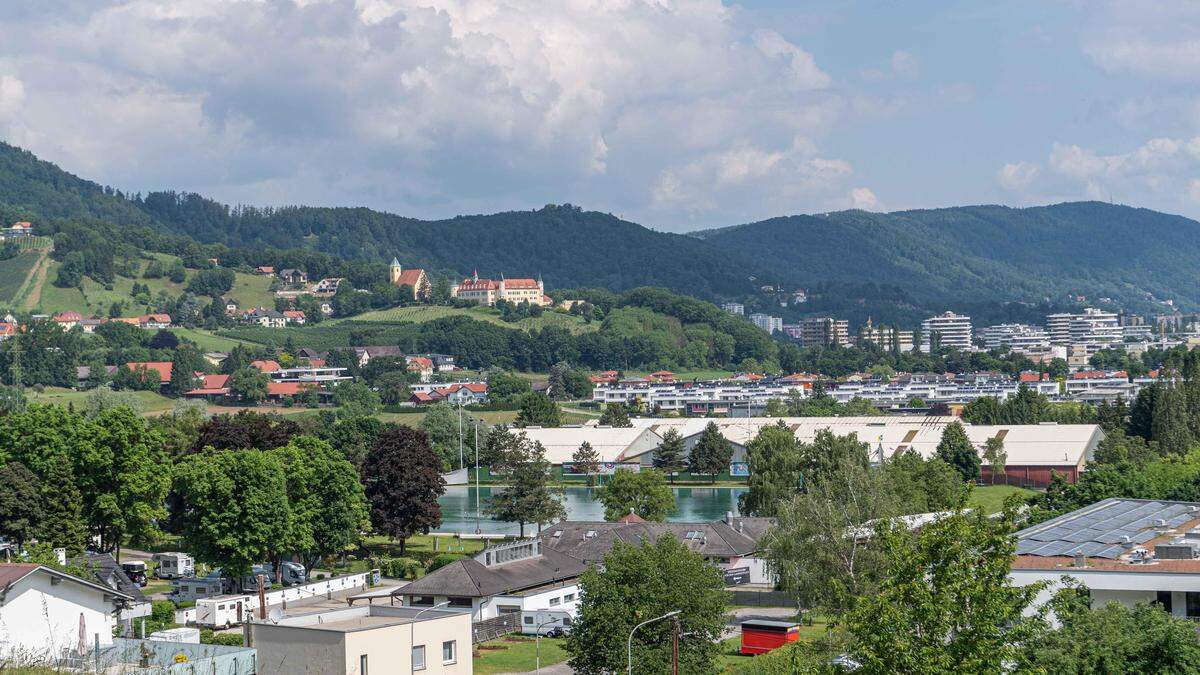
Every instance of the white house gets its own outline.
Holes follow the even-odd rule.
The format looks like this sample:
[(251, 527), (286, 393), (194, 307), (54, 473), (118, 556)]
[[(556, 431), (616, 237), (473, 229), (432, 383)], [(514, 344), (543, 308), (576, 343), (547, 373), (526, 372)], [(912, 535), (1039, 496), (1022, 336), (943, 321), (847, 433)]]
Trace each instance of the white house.
[(38, 564), (0, 564), (0, 662), (6, 659), (24, 662), (45, 662), (58, 659), (71, 652), (79, 653), (87, 650), (112, 645), (118, 611), (133, 600), (131, 596), (103, 585)]

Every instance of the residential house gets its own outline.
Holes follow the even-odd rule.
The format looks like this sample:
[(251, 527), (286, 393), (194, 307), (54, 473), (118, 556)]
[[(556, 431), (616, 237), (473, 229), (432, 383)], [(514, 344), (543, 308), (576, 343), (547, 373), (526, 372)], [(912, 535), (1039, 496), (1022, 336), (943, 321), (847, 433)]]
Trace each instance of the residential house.
[(466, 611), (476, 624), (501, 619), (518, 622), (523, 631), (532, 632), (537, 624), (555, 617), (567, 628), (576, 615), (579, 601), (579, 577), (588, 567), (585, 562), (545, 547), (543, 541), (535, 538), (512, 541), (490, 547), (471, 557), (458, 560), (393, 591), (408, 607), (427, 607), (449, 601), (449, 608)]
[(169, 328), (172, 324), (172, 319), (169, 314), (161, 313), (153, 313), (139, 317), (139, 325), (147, 329), (164, 329)]
[(81, 653), (111, 645), (119, 611), (135, 599), (131, 596), (100, 583), (37, 564), (0, 564), (0, 661), (28, 663), (51, 662), (73, 653)]
[(304, 312), (299, 310), (286, 310), (282, 312), (285, 319), (286, 324), (303, 325), (306, 323), (307, 318)]
[(225, 374), (205, 374), (201, 376), (201, 386), (184, 393), (184, 397), (211, 400), (217, 400), (222, 399), (228, 396), (230, 392), (228, 385), (228, 380), (230, 376)]
[(32, 236), (33, 232), (31, 223), (27, 221), (16, 221), (3, 233), (6, 238), (25, 237)]
[(53, 315), (52, 320), (60, 326), (64, 331), (68, 331), (78, 325), (83, 319), (82, 315), (74, 311), (65, 311)]
[(282, 282), (291, 286), (301, 286), (308, 284), (308, 278), (305, 272), (301, 270), (290, 268), (285, 268), (279, 272), (279, 277)]
[(398, 287), (406, 286), (412, 290), (412, 300), (420, 300), (427, 299), (431, 290), (431, 282), (425, 270), (417, 268), (403, 269), (397, 258), (393, 258), (389, 270), (389, 279), (392, 284)]
[(353, 347), (354, 352), (358, 358), (359, 367), (366, 367), (371, 359), (379, 357), (404, 357), (405, 355), (403, 350), (396, 346), (380, 345), (382, 346), (373, 346)]
[(347, 280), (343, 278), (324, 278), (314, 284), (311, 290), (315, 294), (335, 294), (339, 289), (342, 283)]
[(405, 357), (409, 372), (417, 373), (421, 382), (429, 382), (432, 377), (434, 369), (432, 360), (424, 357)]
[(114, 590), (130, 596), (131, 600), (118, 610), (117, 617), (122, 626), (122, 632), (127, 636), (132, 635), (132, 619), (140, 617), (145, 617), (151, 615), (151, 600), (141, 592), (141, 588), (132, 581), (116, 561), (112, 554), (104, 553), (85, 553), (71, 560), (72, 564), (92, 570), (94, 580)]
[(284, 381), (271, 381), (268, 385), (267, 400), (275, 402), (279, 402), (286, 398), (296, 397), (308, 390), (319, 387), (316, 383), (310, 382)]
[(368, 675), (372, 673), (419, 673), (431, 675), (469, 675), (473, 672), (471, 616), (468, 612), (451, 608), (407, 607), (368, 604), (339, 609), (319, 611), (271, 620), (254, 620), (249, 625), (250, 641), (258, 652), (257, 675), (291, 675), (295, 673), (321, 673), (325, 675)]
[(17, 324), (5, 321), (7, 322), (0, 322), (0, 340), (6, 339), (15, 335), (18, 329)]
[(97, 328), (106, 322), (106, 320), (102, 318), (93, 317), (91, 318), (85, 318), (80, 321), (79, 324), (85, 334), (94, 334)]
[(254, 269), (257, 274), (271, 276), (275, 274), (275, 268), (272, 266), (259, 266)]
[(132, 372), (139, 375), (152, 372), (157, 374), (161, 383), (168, 383), (171, 379), (173, 366), (172, 362), (129, 362), (125, 364)]
[(249, 366), (257, 369), (264, 373), (271, 374), (283, 369), (277, 361), (268, 359), (266, 360), (255, 360), (250, 362)]
[(243, 313), (242, 318), (244, 322), (274, 329), (287, 327), (288, 319), (284, 314), (273, 309), (259, 307)]
[(482, 382), (460, 382), (447, 384), (427, 383), (417, 384), (410, 386), (413, 392), (410, 402), (416, 404), (427, 404), (445, 401), (455, 405), (467, 405), (482, 404), (487, 402), (487, 384)]

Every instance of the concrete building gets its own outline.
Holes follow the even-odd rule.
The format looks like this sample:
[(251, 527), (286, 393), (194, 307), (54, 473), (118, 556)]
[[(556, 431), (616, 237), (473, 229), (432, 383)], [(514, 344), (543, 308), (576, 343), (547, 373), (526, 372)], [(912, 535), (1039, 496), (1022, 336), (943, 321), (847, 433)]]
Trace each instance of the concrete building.
[(834, 345), (846, 347), (849, 343), (849, 325), (847, 320), (842, 320), (829, 317), (806, 317), (798, 324), (794, 324), (799, 329), (788, 334), (800, 342), (803, 347), (817, 347)]
[(1010, 576), (1014, 585), (1025, 586), (1047, 581), (1051, 585), (1039, 594), (1036, 605), (1044, 604), (1061, 585), (1060, 580), (1065, 576), (1087, 586), (1092, 604), (1097, 608), (1109, 602), (1132, 606), (1137, 603), (1157, 602), (1166, 611), (1178, 617), (1200, 620), (1200, 503), (1116, 498), (1110, 498), (1017, 532), (1017, 550)]
[(7, 661), (22, 663), (56, 663), (73, 652), (77, 654), (112, 645), (119, 612), (135, 599), (131, 596), (102, 584), (37, 564), (0, 564), (0, 663)]
[(620, 403), (645, 409), (693, 414), (729, 414), (735, 411), (763, 408), (772, 398), (784, 401), (794, 396), (806, 397), (811, 387), (811, 379), (785, 377), (759, 379), (744, 381), (716, 381), (682, 382), (671, 380), (658, 381), (641, 379), (635, 380), (601, 381), (593, 389), (592, 400), (602, 405)]
[(884, 350), (890, 350), (895, 344), (901, 353), (911, 352), (914, 347), (913, 341), (914, 335), (912, 331), (906, 331), (890, 326), (874, 326), (869, 318), (867, 323), (858, 333), (855, 342), (860, 347), (870, 343)]
[(725, 311), (733, 315), (742, 316), (745, 314), (745, 306), (741, 303), (732, 302), (722, 303), (721, 308)]
[(1008, 347), (1014, 351), (1025, 353), (1046, 351), (1051, 345), (1048, 333), (1039, 327), (1026, 324), (1012, 323), (1014, 324), (1002, 324), (985, 327), (979, 333), (986, 349), (997, 349), (1003, 347)]
[(965, 351), (972, 348), (972, 324), (969, 316), (958, 315), (950, 310), (937, 316), (926, 319), (922, 322), (922, 351), (929, 352), (934, 341), (941, 347), (949, 347)]
[(526, 303), (532, 305), (547, 306), (553, 303), (544, 293), (544, 285), (540, 276), (536, 280), (527, 278), (493, 280), (479, 278), (477, 271), (471, 278), (465, 279), (451, 289), (452, 297), (471, 301), (483, 306), (492, 306), (502, 300), (515, 304)]
[(1046, 328), (1051, 344), (1064, 346), (1081, 345), (1105, 346), (1121, 342), (1123, 338), (1117, 313), (1105, 312), (1095, 308), (1087, 308), (1081, 313), (1057, 313), (1046, 316)]
[(753, 313), (748, 318), (754, 325), (771, 334), (782, 331), (783, 323), (781, 317), (775, 317), (762, 313)]
[(257, 675), (291, 675), (297, 673), (320, 673), (324, 675), (377, 675), (383, 673), (425, 673), (431, 675), (468, 675), (473, 672), (471, 613), (453, 609), (400, 607), (368, 604), (342, 609), (322, 611), (281, 618), (276, 621), (257, 619), (249, 625), (250, 643), (258, 654)]

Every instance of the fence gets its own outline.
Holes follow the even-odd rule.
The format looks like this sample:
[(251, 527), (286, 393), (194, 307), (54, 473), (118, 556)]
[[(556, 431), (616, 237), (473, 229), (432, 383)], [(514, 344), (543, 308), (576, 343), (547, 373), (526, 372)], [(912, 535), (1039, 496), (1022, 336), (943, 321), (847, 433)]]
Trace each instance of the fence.
[(126, 674), (155, 675), (253, 675), (256, 671), (256, 650), (242, 647), (115, 638), (111, 646), (87, 648), (82, 654), (74, 651), (64, 654), (52, 667), (89, 672), (102, 672)]
[(521, 631), (521, 615), (519, 611), (500, 615), (494, 618), (472, 623), (472, 640), (474, 644), (493, 640), (508, 634)]
[[(370, 572), (363, 572), (266, 592), (265, 599), (267, 607), (280, 605), (286, 608), (288, 603), (301, 603), (307, 600), (330, 597), (334, 593), (365, 590), (369, 584)], [(193, 623), (196, 619), (196, 610), (194, 607), (175, 611), (175, 623), (182, 625)], [(256, 593), (249, 593), (250, 598), (246, 605), (246, 611), (258, 609), (258, 598)]]

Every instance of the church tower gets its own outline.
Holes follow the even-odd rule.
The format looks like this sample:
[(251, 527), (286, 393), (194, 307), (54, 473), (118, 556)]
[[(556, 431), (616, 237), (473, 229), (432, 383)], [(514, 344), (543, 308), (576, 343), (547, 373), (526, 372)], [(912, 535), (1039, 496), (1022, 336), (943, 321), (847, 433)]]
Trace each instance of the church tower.
[(390, 282), (394, 285), (396, 285), (402, 273), (402, 267), (397, 258), (394, 257), (390, 265), (389, 270)]

